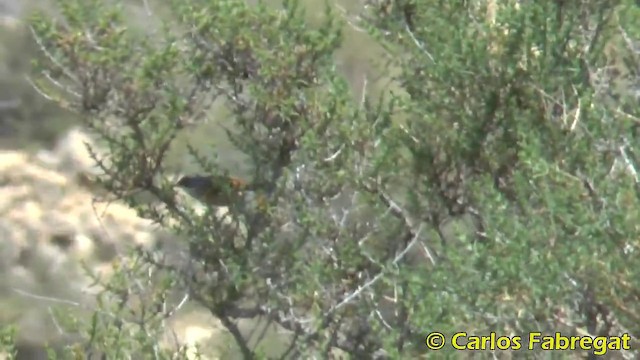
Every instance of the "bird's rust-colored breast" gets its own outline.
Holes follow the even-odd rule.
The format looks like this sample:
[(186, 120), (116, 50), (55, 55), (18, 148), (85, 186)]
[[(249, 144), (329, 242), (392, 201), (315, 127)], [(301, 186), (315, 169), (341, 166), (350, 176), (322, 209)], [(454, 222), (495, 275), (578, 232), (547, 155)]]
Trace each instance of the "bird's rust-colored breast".
[(245, 190), (248, 186), (247, 182), (239, 178), (235, 177), (229, 177), (230, 186), (235, 190)]

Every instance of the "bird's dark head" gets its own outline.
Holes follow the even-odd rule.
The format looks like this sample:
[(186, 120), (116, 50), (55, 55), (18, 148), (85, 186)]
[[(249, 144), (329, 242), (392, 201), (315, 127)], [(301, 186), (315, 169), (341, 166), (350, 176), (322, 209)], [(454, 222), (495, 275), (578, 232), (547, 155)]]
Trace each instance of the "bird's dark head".
[(203, 176), (198, 175), (194, 176), (184, 176), (177, 181), (176, 186), (187, 192), (190, 195), (201, 202), (216, 206), (228, 206), (239, 198), (239, 197), (247, 187), (246, 182), (237, 178), (225, 176)]
[(182, 176), (175, 185), (179, 187), (191, 189), (195, 188), (208, 187), (211, 185), (211, 181), (210, 177), (204, 176)]
[(201, 176), (197, 175), (195, 176), (184, 176), (178, 180), (178, 181), (175, 185), (188, 193), (188, 194), (197, 199), (199, 199), (205, 196), (212, 191), (212, 182), (210, 177), (206, 176)]
[(192, 181), (193, 178), (189, 176), (183, 176), (177, 181), (175, 185), (179, 187), (185, 187), (189, 185)]

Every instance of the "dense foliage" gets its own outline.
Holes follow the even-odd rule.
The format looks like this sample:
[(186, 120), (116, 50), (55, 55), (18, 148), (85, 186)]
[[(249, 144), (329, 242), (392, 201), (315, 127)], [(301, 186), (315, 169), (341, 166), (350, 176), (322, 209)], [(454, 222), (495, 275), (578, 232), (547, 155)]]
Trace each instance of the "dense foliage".
[[(33, 32), (44, 55), (38, 66), (41, 91), (82, 116), (83, 122), (106, 146), (95, 157), (104, 174), (97, 180), (111, 193), (177, 235), (182, 243), (173, 249), (138, 250), (137, 261), (119, 263), (120, 273), (105, 286), (100, 309), (88, 322), (74, 325), (87, 340), (72, 351), (103, 351), (117, 359), (141, 353), (161, 358), (179, 356), (157, 347), (157, 335), (183, 293), (218, 317), (234, 340), (237, 353), (246, 360), (261, 357), (238, 328), (237, 319), (262, 317), (291, 332), (282, 352), (293, 358), (336, 355), (338, 350), (355, 358), (410, 358), (429, 353), (423, 339), (431, 331), (515, 335), (533, 331), (610, 336), (639, 332), (639, 205), (636, 168), (640, 42), (637, 21), (640, 11), (631, 1), (469, 1), (387, 0), (369, 4), (357, 18), (327, 8), (320, 24), (311, 25), (297, 1), (287, 1), (280, 7), (234, 1), (194, 0), (171, 2), (171, 16), (152, 29), (131, 29), (122, 7), (102, 0), (58, 0), (60, 17), (34, 17)], [(268, 198), (268, 209), (230, 206), (231, 221), (222, 221), (214, 208), (199, 214), (177, 195), (164, 159), (178, 135), (206, 121), (217, 101), (229, 109), (231, 125), (212, 129), (211, 142), (190, 151), (205, 173), (226, 173), (217, 162), (214, 140), (224, 133), (249, 161), (252, 179)], [(365, 90), (359, 98), (336, 68), (334, 54), (340, 48), (344, 29), (366, 31), (384, 47), (388, 60), (383, 71), (393, 88), (379, 97)], [(138, 191), (151, 195), (153, 202), (140, 202)]]

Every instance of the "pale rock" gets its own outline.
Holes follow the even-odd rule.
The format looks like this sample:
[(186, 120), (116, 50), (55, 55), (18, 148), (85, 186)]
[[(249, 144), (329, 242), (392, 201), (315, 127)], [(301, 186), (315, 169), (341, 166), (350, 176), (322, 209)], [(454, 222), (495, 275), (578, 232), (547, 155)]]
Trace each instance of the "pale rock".
[(198, 359), (199, 352), (198, 351), (198, 345), (213, 336), (215, 332), (212, 328), (208, 327), (194, 326), (188, 326), (184, 332), (184, 343), (189, 347), (186, 354), (188, 359)]
[(6, 176), (10, 175), (9, 170), (13, 167), (19, 166), (27, 164), (29, 158), (27, 154), (21, 152), (15, 151), (2, 151), (0, 154), (0, 175), (3, 179)]
[(134, 244), (143, 248), (148, 249), (152, 247), (154, 245), (155, 239), (153, 235), (149, 233), (141, 232), (137, 232), (139, 233), (134, 234), (134, 241), (133, 239)]
[[(13, 315), (20, 319), (19, 335), (40, 342), (56, 341), (56, 331), (31, 332), (35, 329), (44, 329), (51, 323), (51, 316), (46, 310), (50, 304), (42, 298), (85, 299), (100, 292), (99, 286), (92, 286), (92, 282), (79, 265), (84, 262), (93, 273), (107, 279), (114, 271), (114, 261), (127, 261), (125, 250), (133, 245), (151, 248), (165, 236), (150, 220), (140, 218), (134, 210), (119, 202), (103, 203), (94, 201), (95, 197), (87, 188), (78, 183), (78, 173), (93, 173), (96, 168), (84, 144), (92, 139), (79, 129), (72, 129), (58, 144), (54, 150), (33, 156), (17, 151), (0, 151), (0, 274), (3, 289), (8, 295), (17, 297), (17, 301), (26, 303), (30, 311)], [(225, 332), (217, 319), (205, 311), (183, 316), (179, 310), (166, 330), (177, 333), (181, 343), (210, 348), (215, 336), (222, 338)]]
[(188, 312), (170, 322), (165, 334), (164, 346), (171, 348), (176, 348), (184, 345), (187, 349), (187, 358), (195, 360), (198, 348), (201, 353), (201, 359), (217, 359), (215, 349), (224, 345), (224, 341), (225, 331), (220, 321), (204, 309), (199, 309)]
[(79, 128), (74, 128), (67, 133), (63, 138), (59, 140), (54, 151), (59, 160), (59, 170), (70, 173), (83, 172), (90, 172), (95, 169), (95, 162), (86, 146), (89, 145), (93, 151), (96, 151), (93, 139)]
[(82, 258), (86, 258), (90, 257), (95, 250), (95, 244), (93, 240), (84, 234), (79, 233), (74, 236), (74, 251), (77, 257)]
[[(45, 307), (49, 305), (36, 297), (72, 297), (78, 295), (76, 290), (89, 283), (85, 273), (79, 265), (84, 262), (92, 269), (105, 272), (107, 276), (112, 273), (111, 260), (120, 256), (121, 242), (126, 241), (154, 246), (158, 232), (150, 226), (150, 222), (137, 216), (136, 212), (122, 203), (96, 204), (92, 193), (75, 182), (77, 171), (92, 171), (95, 167), (83, 143), (91, 139), (75, 128), (57, 144), (55, 151), (34, 156), (18, 151), (0, 151), (0, 262), (0, 278), (3, 286), (9, 286), (7, 296), (16, 297), (17, 302), (24, 302), (31, 307)], [(28, 332), (31, 326), (18, 328), (20, 333), (43, 343), (52, 339), (43, 334), (33, 336)], [(43, 327), (50, 322), (50, 315), (46, 315), (32, 318), (27, 322)], [(18, 318), (28, 315), (17, 313)]]

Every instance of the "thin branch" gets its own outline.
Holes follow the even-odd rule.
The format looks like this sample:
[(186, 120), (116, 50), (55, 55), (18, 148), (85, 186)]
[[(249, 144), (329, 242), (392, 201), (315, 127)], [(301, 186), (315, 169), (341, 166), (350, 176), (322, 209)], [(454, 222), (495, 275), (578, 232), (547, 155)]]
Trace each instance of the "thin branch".
[(366, 100), (366, 94), (368, 82), (368, 79), (366, 73), (363, 77), (363, 83), (361, 93), (362, 91), (360, 102), (360, 108), (363, 109), (364, 109)]
[(57, 80), (52, 77), (48, 71), (41, 71), (42, 75), (54, 85), (60, 89), (64, 90), (65, 92), (70, 94), (74, 96), (75, 98), (80, 99), (82, 96), (78, 93), (72, 90), (68, 87), (62, 84)]
[(342, 152), (344, 148), (344, 144), (342, 144), (339, 148), (338, 150), (328, 157), (323, 159), (323, 161), (328, 162), (330, 162), (336, 159)]
[(244, 360), (250, 360), (255, 358), (254, 352), (250, 349), (248, 344), (238, 327), (235, 323), (231, 321), (229, 317), (225, 314), (217, 314), (219, 318), (224, 327), (229, 331), (234, 338), (236, 343), (240, 349)]
[(621, 146), (620, 145), (619, 150), (624, 161), (625, 162), (627, 171), (629, 171), (634, 178), (635, 182), (638, 183), (639, 179), (636, 168), (635, 169), (635, 164), (633, 164), (628, 155), (626, 150), (626, 146)]
[(75, 83), (80, 84), (80, 82), (76, 76), (66, 67), (61, 64), (47, 49), (43, 43), (41, 38), (37, 34), (33, 27), (29, 26), (30, 31), (32, 34), (37, 44), (40, 49), (50, 61), (60, 69), (67, 77), (75, 82)]
[(63, 335), (65, 333), (64, 331), (58, 322), (53, 312), (51, 307), (48, 307), (47, 310), (50, 316), (55, 327), (59, 334)]
[[(326, 312), (324, 316), (328, 316), (337, 310), (350, 302), (354, 299), (361, 295), (363, 291), (373, 286), (377, 282), (381, 279), (385, 272), (383, 269), (375, 277), (368, 281), (342, 300), (341, 302), (334, 306)], [(420, 227), (409, 244), (405, 248), (405, 249), (396, 256), (392, 262), (393, 265), (396, 265), (407, 253), (415, 244), (418, 240), (423, 228), (423, 223)]]
[(409, 35), (412, 40), (418, 49), (424, 53), (431, 61), (435, 63), (435, 61), (433, 57), (424, 46), (415, 36), (411, 30), (407, 22), (405, 20), (405, 30)]
[(25, 76), (25, 80), (30, 84), (35, 91), (45, 99), (55, 103), (59, 103), (59, 101), (53, 98), (47, 94), (37, 85), (35, 83), (29, 76)]
[(414, 221), (410, 215), (402, 208), (387, 194), (383, 191), (375, 187), (365, 185), (364, 189), (373, 194), (377, 194), (382, 203), (386, 205), (389, 211), (397, 218), (403, 221), (406, 227), (411, 233), (412, 235), (416, 232), (415, 229)]
[(421, 242), (420, 244), (424, 253), (431, 263), (431, 264), (435, 266), (436, 264), (435, 258), (432, 256), (431, 252), (425, 244)]
[(56, 298), (45, 296), (33, 294), (16, 288), (12, 288), (13, 291), (21, 295), (38, 300), (69, 305), (80, 307), (81, 305), (80, 303), (73, 301), (65, 299)]
[(185, 293), (185, 294), (181, 301), (171, 310), (167, 312), (166, 313), (165, 317), (170, 317), (182, 308), (189, 298), (189, 293)]

